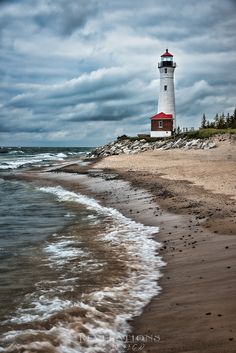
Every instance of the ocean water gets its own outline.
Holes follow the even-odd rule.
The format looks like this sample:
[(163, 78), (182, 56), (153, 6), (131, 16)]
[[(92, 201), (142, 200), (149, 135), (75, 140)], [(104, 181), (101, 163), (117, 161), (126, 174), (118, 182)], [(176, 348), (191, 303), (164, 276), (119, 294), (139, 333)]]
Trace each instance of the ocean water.
[[(20, 181), (6, 180), (7, 173), (12, 173), (12, 169), (34, 168), (40, 165), (59, 163), (57, 158), (67, 159), (69, 154), (79, 159), (79, 153), (84, 151), (62, 151), (54, 150), (27, 152), (22, 150), (25, 157), (19, 157), (22, 153), (12, 152), (11, 157), (4, 154), (4, 160), (0, 182), (0, 303), (0, 352), (19, 352), (102, 353), (122, 352), (125, 347), (124, 339), (130, 328), (128, 322), (132, 317), (141, 313), (144, 307), (160, 289), (157, 283), (163, 263), (157, 252), (160, 244), (153, 240), (153, 235), (158, 232), (158, 228), (145, 226), (126, 217), (115, 209), (102, 206), (98, 200), (65, 189), (60, 186), (38, 186)], [(45, 160), (45, 154), (49, 155), (56, 159)], [(31, 162), (20, 164), (22, 158)]]
[(81, 155), (82, 156), (91, 150), (91, 148), (75, 148), (67, 147), (69, 148), (37, 147), (2, 147), (0, 150), (0, 171), (3, 170), (20, 169), (28, 167), (38, 167), (43, 166), (50, 165), (58, 161), (63, 161), (69, 158), (77, 157)]

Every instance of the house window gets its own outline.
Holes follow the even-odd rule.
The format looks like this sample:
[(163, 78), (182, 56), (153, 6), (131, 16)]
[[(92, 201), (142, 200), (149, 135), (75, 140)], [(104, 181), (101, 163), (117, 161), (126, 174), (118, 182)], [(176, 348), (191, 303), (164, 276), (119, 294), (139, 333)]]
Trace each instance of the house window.
[(163, 128), (163, 121), (158, 121), (158, 128)]
[(167, 91), (167, 85), (164, 85), (164, 90)]
[(165, 68), (165, 73), (167, 73), (167, 68)]

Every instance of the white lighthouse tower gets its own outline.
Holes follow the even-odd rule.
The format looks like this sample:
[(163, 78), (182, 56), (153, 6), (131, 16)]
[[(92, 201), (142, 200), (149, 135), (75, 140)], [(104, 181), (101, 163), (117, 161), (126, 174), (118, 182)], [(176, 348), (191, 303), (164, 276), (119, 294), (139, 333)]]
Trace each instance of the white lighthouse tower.
[(161, 62), (158, 63), (158, 67), (160, 72), (160, 85), (158, 105), (158, 114), (157, 114), (151, 118), (151, 137), (162, 137), (171, 136), (175, 123), (176, 114), (175, 109), (175, 102), (174, 79), (174, 72), (177, 64), (173, 62), (173, 55), (166, 48), (166, 52), (161, 56)]

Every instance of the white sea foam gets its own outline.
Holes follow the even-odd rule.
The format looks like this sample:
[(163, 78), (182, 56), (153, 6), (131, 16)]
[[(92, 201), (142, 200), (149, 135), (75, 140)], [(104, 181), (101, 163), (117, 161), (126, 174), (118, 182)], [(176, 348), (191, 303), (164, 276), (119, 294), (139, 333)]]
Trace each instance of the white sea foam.
[(92, 220), (97, 219), (97, 216), (93, 215), (88, 215), (87, 218)]
[(63, 153), (59, 153), (55, 156), (62, 158), (68, 157), (67, 156), (67, 155)]
[(70, 212), (67, 213), (63, 216), (69, 218), (75, 217), (75, 214), (74, 214)]
[(41, 159), (27, 159), (21, 158), (21, 159), (13, 161), (3, 161), (0, 165), (0, 169), (16, 169), (23, 166), (29, 165), (34, 163), (38, 163), (42, 161)]
[(21, 324), (22, 323), (30, 322), (38, 320), (44, 320), (48, 318), (52, 315), (66, 308), (69, 308), (73, 306), (72, 302), (68, 300), (62, 300), (59, 298), (54, 296), (52, 300), (45, 295), (42, 295), (38, 298), (35, 293), (28, 296), (27, 301), (31, 303), (29, 307), (19, 308), (16, 313), (16, 316), (10, 319), (9, 322)]
[(62, 240), (60, 239), (59, 241), (52, 243), (48, 244), (45, 248), (45, 250), (48, 254), (49, 256), (49, 260), (52, 264), (52, 266), (61, 266), (75, 258), (79, 258), (80, 256), (84, 256), (84, 252), (80, 249), (78, 247), (74, 247), (75, 243), (71, 240)]
[(9, 151), (8, 153), (9, 155), (14, 154), (23, 154), (25, 153), (21, 150), (12, 150), (14, 151)]
[[(115, 286), (108, 286), (82, 295), (77, 302), (59, 301), (55, 298), (51, 299), (51, 308), (49, 303), (42, 301), (37, 306), (41, 316), (54, 313), (54, 309), (58, 310), (72, 306), (86, 311), (85, 317), (72, 317), (70, 321), (54, 327), (46, 331), (47, 335), (58, 336), (60, 344), (54, 350), (59, 353), (72, 353), (76, 352), (89, 353), (102, 352), (107, 353), (123, 351), (123, 343), (122, 338), (129, 330), (128, 320), (141, 313), (143, 308), (160, 290), (156, 280), (160, 277), (160, 268), (166, 264), (155, 254), (160, 244), (153, 240), (153, 234), (158, 232), (158, 227), (148, 227), (129, 219), (113, 208), (103, 206), (96, 200), (80, 194), (71, 192), (59, 187), (45, 187), (40, 190), (57, 196), (58, 200), (62, 202), (71, 201), (77, 202), (109, 219), (109, 225), (99, 239), (112, 249), (117, 249), (117, 260), (123, 261), (127, 268), (127, 276), (119, 281)], [(62, 239), (46, 247), (52, 262), (56, 266), (66, 261), (67, 257), (83, 256), (74, 252), (73, 242)], [(79, 325), (83, 326), (88, 332), (84, 338), (87, 344), (81, 341), (81, 332), (75, 329)], [(26, 345), (29, 351), (31, 345), (47, 344), (44, 342), (36, 342)], [(106, 310), (99, 310), (101, 304)], [(22, 335), (23, 333), (12, 333), (12, 335)]]
[(34, 156), (33, 155), (26, 157), (18, 157), (20, 158), (14, 160), (10, 159), (7, 157), (2, 158), (1, 161), (0, 165), (0, 169), (15, 169), (29, 165), (37, 164), (44, 161), (63, 161), (67, 156), (66, 154), (62, 153), (55, 154), (45, 153), (41, 153), (43, 154), (38, 154)]

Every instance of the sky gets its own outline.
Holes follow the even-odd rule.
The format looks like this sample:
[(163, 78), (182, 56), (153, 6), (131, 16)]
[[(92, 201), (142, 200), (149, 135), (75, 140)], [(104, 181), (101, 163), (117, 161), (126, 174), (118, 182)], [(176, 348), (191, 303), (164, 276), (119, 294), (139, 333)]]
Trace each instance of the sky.
[(204, 112), (209, 120), (217, 113), (232, 113), (236, 105), (236, 0), (144, 0), (0, 0), (0, 146), (95, 146), (103, 144), (123, 134), (132, 135), (149, 132), (151, 116), (156, 114), (158, 110), (159, 74), (157, 65), (161, 55), (168, 48), (177, 64), (175, 72), (175, 87), (177, 118), (177, 124), (181, 127), (199, 127)]

